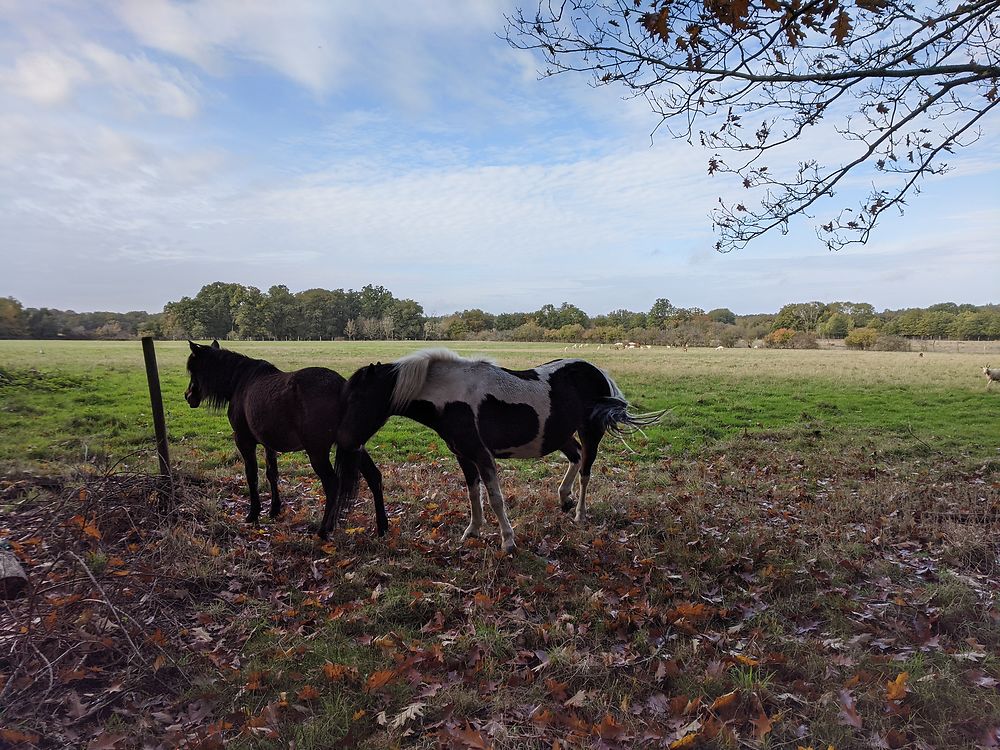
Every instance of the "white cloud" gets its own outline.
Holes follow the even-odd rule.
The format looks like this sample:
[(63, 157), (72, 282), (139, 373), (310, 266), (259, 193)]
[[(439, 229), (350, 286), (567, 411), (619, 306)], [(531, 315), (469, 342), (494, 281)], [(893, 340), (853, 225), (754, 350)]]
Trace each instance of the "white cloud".
[[(979, 302), (998, 272), (994, 239), (1000, 232), (1000, 217), (986, 195), (997, 142), (972, 167), (930, 182), (905, 219), (886, 218), (869, 247), (829, 255), (814, 239), (809, 219), (794, 224), (790, 237), (770, 236), (730, 257), (714, 254), (707, 215), (718, 195), (742, 190), (731, 178), (706, 176), (706, 153), (661, 135), (648, 144), (654, 119), (642, 101), (621, 101), (613, 88), (593, 90), (582, 76), (535, 81), (534, 60), (495, 39), (503, 25), (497, 3), (418, 1), (404, 6), (289, 0), (278, 7), (256, 0), (114, 0), (82, 13), (74, 4), (18, 5), (22, 34), (0, 42), (0, 88), (19, 97), (16, 106), (0, 116), (0, 247), (8, 292), (31, 304), (156, 307), (217, 279), (269, 285), (348, 287), (378, 282), (438, 313), (471, 306), (500, 311), (568, 300), (595, 314), (619, 307), (644, 308), (663, 295), (682, 305), (771, 311), (791, 299), (856, 298), (893, 306), (939, 294)], [(788, 151), (775, 169), (818, 154), (841, 160), (848, 146), (817, 131)]]
[(143, 55), (125, 56), (96, 43), (86, 43), (81, 53), (95, 71), (95, 79), (110, 87), (118, 98), (137, 110), (148, 110), (172, 117), (190, 119), (199, 112), (197, 85), (174, 68), (154, 63)]
[(332, 3), (321, 0), (287, 0), (278, 7), (266, 0), (202, 0), (180, 3), (169, 0), (124, 0), (116, 7), (120, 18), (143, 45), (190, 61), (213, 75), (222, 76), (249, 61), (275, 71), (320, 97), (365, 81), (392, 97), (399, 104), (418, 109), (427, 107), (429, 98), (446, 88), (444, 80), (461, 88), (470, 70), (455, 59), (443, 59), (434, 54), (438, 50), (471, 47), (485, 32), (498, 30), (503, 16), (494, 2), (446, 4), (430, 0), (403, 5), (383, 4)]
[(125, 56), (97, 43), (84, 42), (65, 49), (45, 52), (27, 51), (17, 57), (12, 66), (0, 69), (0, 87), (16, 96), (44, 106), (66, 105), (75, 94), (85, 91), (94, 95), (110, 94), (128, 114), (150, 112), (178, 118), (189, 119), (197, 114), (199, 108), (197, 84), (174, 68), (158, 64), (141, 55)]
[(89, 71), (77, 59), (58, 51), (30, 51), (18, 57), (13, 66), (5, 69), (0, 69), (0, 86), (12, 94), (45, 105), (60, 104), (69, 99), (75, 85), (89, 79)]

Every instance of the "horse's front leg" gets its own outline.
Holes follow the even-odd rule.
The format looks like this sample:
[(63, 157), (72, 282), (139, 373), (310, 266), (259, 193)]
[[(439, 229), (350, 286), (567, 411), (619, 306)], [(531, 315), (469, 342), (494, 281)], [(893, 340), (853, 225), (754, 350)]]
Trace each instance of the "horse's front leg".
[(461, 537), (462, 542), (469, 538), (479, 538), (483, 520), (482, 493), (483, 486), (476, 463), (468, 459), (458, 457), (458, 461), (465, 477), (469, 494), (470, 502), (471, 516), (469, 525)]
[(237, 437), (236, 442), (237, 447), (244, 461), (246, 478), (250, 496), (250, 510), (246, 518), (247, 523), (258, 523), (261, 506), (258, 485), (258, 464), (256, 454), (256, 442), (251, 438), (245, 438)]
[(513, 531), (506, 514), (504, 499), (500, 486), (495, 462), (486, 450), (476, 463), (481, 478), (485, 486), (491, 507), (498, 520), (502, 537), (502, 545), (503, 551), (509, 553), (514, 551), (516, 547)]
[(277, 452), (265, 446), (265, 454), (266, 476), (270, 486), (271, 494), (270, 518), (277, 518), (281, 511), (282, 506), (279, 493), (278, 482)]
[(375, 506), (377, 527), (378, 536), (384, 536), (388, 530), (388, 522), (384, 502), (382, 478), (382, 474), (363, 446), (358, 452), (359, 467), (372, 493)]

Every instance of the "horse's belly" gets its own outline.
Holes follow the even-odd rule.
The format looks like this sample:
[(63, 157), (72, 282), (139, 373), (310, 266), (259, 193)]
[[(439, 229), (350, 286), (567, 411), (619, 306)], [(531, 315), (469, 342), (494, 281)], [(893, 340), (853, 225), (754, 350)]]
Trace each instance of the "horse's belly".
[(499, 459), (510, 458), (537, 458), (541, 456), (539, 441), (534, 441), (525, 445), (514, 447), (491, 448), (491, 452), (494, 457)]
[(249, 413), (247, 421), (248, 425), (256, 440), (266, 447), (279, 452), (294, 452), (303, 450), (305, 446), (299, 426), (291, 414), (286, 411), (282, 413)]

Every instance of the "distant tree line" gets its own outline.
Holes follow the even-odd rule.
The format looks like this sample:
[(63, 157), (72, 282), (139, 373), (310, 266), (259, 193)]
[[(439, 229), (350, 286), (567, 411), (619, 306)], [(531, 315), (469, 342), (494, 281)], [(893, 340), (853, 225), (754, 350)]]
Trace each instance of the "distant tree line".
[(216, 282), (203, 287), (195, 297), (184, 297), (179, 301), (167, 303), (158, 321), (159, 329), (153, 334), (166, 338), (289, 339), (327, 340), (332, 339), (414, 339), (422, 336), (425, 319), (423, 307), (413, 300), (397, 298), (382, 286), (366, 285), (360, 291), (339, 289), (331, 290), (316, 288), (293, 294), (283, 285), (272, 286), (266, 293), (252, 286)]
[(264, 291), (241, 284), (214, 282), (203, 287), (196, 295), (167, 303), (161, 313), (70, 312), (45, 308), (25, 308), (14, 298), (0, 298), (0, 338), (130, 339), (145, 335), (169, 339), (350, 339), (494, 340), (610, 343), (631, 341), (646, 344), (738, 347), (761, 339), (772, 345), (809, 346), (816, 337), (863, 341), (893, 337), (972, 340), (1000, 339), (1000, 306), (942, 303), (923, 308), (876, 311), (870, 303), (812, 301), (786, 304), (776, 313), (737, 315), (727, 308), (709, 309), (676, 307), (666, 298), (657, 299), (647, 312), (622, 309), (592, 317), (571, 303), (547, 304), (535, 311), (492, 314), (476, 308), (441, 316), (427, 316), (419, 302), (397, 298), (383, 286), (367, 285), (358, 290), (316, 288), (294, 293), (281, 284)]
[(18, 300), (10, 297), (0, 298), (0, 339), (14, 339), (19, 338), (42, 339), (67, 338), (74, 339), (135, 339), (143, 327), (159, 316), (143, 311), (133, 311), (125, 313), (111, 312), (90, 312), (78, 313), (71, 310), (62, 310), (47, 308), (24, 308)]
[(941, 303), (925, 308), (912, 308), (897, 310), (886, 310), (878, 314), (869, 303), (835, 302), (831, 303), (809, 302), (784, 305), (775, 318), (772, 328), (789, 328), (796, 331), (810, 332), (825, 338), (846, 339), (854, 329), (865, 328), (882, 334), (910, 338), (968, 340), (1000, 340), (1000, 305), (977, 306), (969, 304)]

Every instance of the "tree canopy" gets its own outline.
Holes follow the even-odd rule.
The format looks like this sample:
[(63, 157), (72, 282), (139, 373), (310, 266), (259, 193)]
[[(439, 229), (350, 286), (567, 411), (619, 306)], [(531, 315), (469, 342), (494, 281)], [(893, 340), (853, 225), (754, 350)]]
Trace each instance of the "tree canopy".
[[(909, 194), (919, 191), (921, 178), (949, 170), (947, 156), (979, 139), (982, 126), (1000, 101), (1000, 0), (934, 0), (922, 3), (888, 0), (577, 0), (542, 2), (533, 12), (518, 11), (507, 19), (507, 41), (515, 47), (539, 52), (547, 65), (542, 75), (581, 72), (592, 75), (596, 85), (622, 85), (631, 95), (644, 97), (670, 133), (709, 148), (708, 173), (731, 173), (747, 192), (743, 200), (721, 200), (712, 215), (720, 252), (735, 249), (772, 230), (787, 231), (790, 219), (797, 215), (816, 216), (821, 198), (834, 196), (852, 177), (870, 180), (872, 188), (856, 205), (836, 205), (817, 227), (817, 233), (831, 250), (866, 240), (881, 215), (893, 208), (902, 210)], [(831, 164), (818, 155), (794, 158), (795, 166), (780, 166), (800, 138), (813, 132), (843, 138), (842, 148), (822, 148), (832, 155)]]

